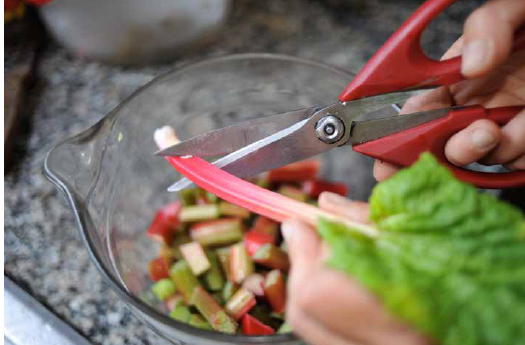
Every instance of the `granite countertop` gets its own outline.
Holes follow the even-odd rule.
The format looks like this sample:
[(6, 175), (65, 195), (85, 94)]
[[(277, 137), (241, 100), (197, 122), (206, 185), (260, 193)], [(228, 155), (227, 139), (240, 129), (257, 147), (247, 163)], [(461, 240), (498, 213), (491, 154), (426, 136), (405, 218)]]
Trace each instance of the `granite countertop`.
[[(38, 67), (38, 81), (28, 102), (30, 121), (26, 121), (23, 134), (16, 146), (17, 164), (5, 177), (4, 188), (5, 253), (4, 260), (5, 273), (95, 344), (165, 344), (164, 340), (133, 316), (100, 277), (78, 236), (72, 214), (64, 199), (41, 172), (44, 155), (56, 142), (73, 135), (92, 125), (138, 88), (162, 73), (192, 61), (206, 57), (245, 52), (269, 52), (287, 54), (320, 61), (347, 69), (357, 71), (388, 36), (421, 1), (417, 0), (388, 1), (384, 0), (325, 0), (251, 1), (235, 1), (232, 14), (220, 40), (197, 56), (177, 60), (167, 64), (137, 68), (126, 68), (87, 61), (72, 55), (51, 42), (41, 54)], [(434, 57), (445, 51), (461, 31), (463, 18), (481, 1), (460, 1), (440, 17), (423, 38), (428, 52)]]

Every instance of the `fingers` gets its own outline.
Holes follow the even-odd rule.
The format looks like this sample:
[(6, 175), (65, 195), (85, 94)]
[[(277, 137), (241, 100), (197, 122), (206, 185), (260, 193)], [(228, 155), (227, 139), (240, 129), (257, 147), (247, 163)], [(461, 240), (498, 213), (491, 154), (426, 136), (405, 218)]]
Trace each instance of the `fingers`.
[(506, 164), (518, 159), (518, 160), (514, 162), (514, 166), (521, 166), (519, 159), (522, 155), (525, 155), (525, 110), (523, 110), (503, 127), (501, 129), (501, 134), (500, 141), (496, 149), (487, 156), (483, 161), (489, 164)]
[(457, 133), (449, 139), (445, 147), (445, 154), (448, 160), (455, 165), (462, 166), (467, 165), (480, 159), (489, 153), (498, 143), (501, 137), (501, 130), (494, 122), (487, 120), (479, 120), (474, 122), (468, 127), (462, 131)]
[(447, 87), (441, 87), (413, 97), (408, 100), (403, 107), (400, 112), (400, 114), (404, 114), (417, 112), (448, 107), (453, 105), (453, 99)]
[(319, 207), (323, 209), (357, 222), (368, 223), (368, 204), (365, 202), (357, 201), (353, 201), (337, 194), (329, 192), (323, 192), (319, 197), (318, 201)]
[(374, 178), (378, 181), (382, 181), (386, 179), (396, 173), (399, 169), (400, 168), (393, 165), (379, 160), (375, 160), (373, 168), (373, 174)]
[(525, 22), (525, 1), (513, 0), (493, 0), (488, 2), (476, 10), (469, 16), (464, 25), (462, 61), (461, 71), (464, 76), (468, 78), (473, 78), (478, 77), (492, 70), (501, 63), (506, 60), (512, 48), (514, 33), (518, 27)]
[(311, 227), (305, 224), (295, 220), (289, 220), (282, 223), (282, 232), (288, 248), (288, 252), (292, 265), (292, 271), (300, 278), (308, 275), (312, 267), (318, 265), (318, 259), (321, 254), (321, 242), (315, 230)]

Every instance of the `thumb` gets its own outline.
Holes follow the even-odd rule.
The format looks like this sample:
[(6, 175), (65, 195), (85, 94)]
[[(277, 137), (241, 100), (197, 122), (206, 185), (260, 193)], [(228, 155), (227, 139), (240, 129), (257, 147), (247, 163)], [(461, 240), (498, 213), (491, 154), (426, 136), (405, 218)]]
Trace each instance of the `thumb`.
[(296, 220), (288, 220), (282, 223), (282, 232), (288, 249), (288, 253), (292, 264), (292, 270), (294, 270), (296, 274), (301, 275), (301, 272), (309, 272), (316, 263), (321, 253), (321, 242), (314, 228)]

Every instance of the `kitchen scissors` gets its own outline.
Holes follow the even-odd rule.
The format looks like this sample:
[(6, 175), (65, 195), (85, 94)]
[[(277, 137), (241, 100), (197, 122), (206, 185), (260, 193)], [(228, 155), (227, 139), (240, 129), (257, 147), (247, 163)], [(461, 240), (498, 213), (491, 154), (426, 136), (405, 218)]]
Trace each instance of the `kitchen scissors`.
[[(494, 173), (473, 171), (453, 165), (445, 158), (444, 149), (446, 141), (453, 135), (478, 119), (489, 119), (503, 126), (525, 108), (525, 105), (493, 108), (487, 109), (480, 105), (446, 108), (366, 121), (353, 121), (359, 117), (408, 99), (415, 90), (450, 85), (463, 80), (460, 70), (461, 57), (438, 61), (428, 58), (422, 50), (420, 43), (421, 34), (432, 19), (456, 0), (429, 0), (417, 9), (397, 30), (374, 55), (338, 97), (338, 102), (329, 105), (297, 110), (240, 123), (203, 134), (159, 151), (155, 155), (170, 156), (194, 155), (204, 157), (225, 155), (213, 164), (238, 177), (248, 177), (316, 155), (339, 146), (351, 145), (355, 151), (398, 166), (408, 166), (416, 160), (422, 152), (428, 151), (435, 155), (458, 179), (482, 188), (507, 188), (525, 185), (525, 171)], [(514, 51), (525, 48), (525, 27), (515, 33)], [(190, 180), (182, 179), (167, 190), (176, 192), (190, 185)]]

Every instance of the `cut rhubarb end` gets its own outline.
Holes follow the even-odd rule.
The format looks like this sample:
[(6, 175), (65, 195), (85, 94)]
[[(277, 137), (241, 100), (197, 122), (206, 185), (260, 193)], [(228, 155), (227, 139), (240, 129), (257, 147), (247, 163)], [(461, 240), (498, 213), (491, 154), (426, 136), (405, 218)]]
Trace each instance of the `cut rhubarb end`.
[(295, 200), (302, 202), (305, 202), (307, 199), (307, 194), (300, 189), (294, 186), (288, 185), (281, 185), (277, 191), (278, 193), (288, 197)]
[(176, 293), (176, 286), (174, 282), (170, 279), (169, 278), (165, 278), (158, 281), (154, 284), (151, 286), (152, 291), (155, 295), (160, 301), (164, 301)]
[(187, 323), (189, 322), (191, 315), (191, 313), (188, 307), (180, 303), (178, 304), (177, 304), (173, 310), (171, 310), (169, 314), (170, 318), (171, 318), (180, 322)]
[(244, 246), (241, 242), (230, 247), (230, 273), (233, 281), (238, 284), (242, 283), (244, 279), (254, 271), (254, 266), (252, 261), (248, 255)]
[(185, 260), (179, 260), (170, 268), (169, 275), (171, 279), (176, 283), (177, 289), (182, 295), (186, 303), (190, 305), (194, 305), (194, 301), (193, 294), (195, 289), (199, 284), (198, 280), (192, 272), (188, 264)]
[(286, 289), (284, 281), (283, 275), (280, 270), (274, 268), (267, 276), (264, 285), (264, 292), (267, 299), (272, 308), (273, 312), (278, 313), (284, 312), (286, 304)]
[(251, 309), (256, 305), (256, 301), (255, 296), (252, 292), (242, 287), (226, 302), (225, 308), (226, 312), (232, 317), (236, 320), (238, 320)]
[(178, 294), (174, 294), (165, 300), (164, 303), (168, 311), (172, 311), (177, 305), (183, 301), (183, 299), (182, 295)]
[(269, 268), (275, 269), (279, 269), (284, 271), (288, 271), (290, 264), (288, 254), (277, 247), (271, 244), (265, 244), (256, 251), (252, 257), (253, 262)]
[(165, 278), (169, 278), (169, 272), (170, 266), (173, 261), (171, 258), (161, 257), (153, 259), (148, 263), (148, 270), (150, 279), (155, 282)]
[(276, 222), (268, 218), (262, 216), (258, 216), (255, 220), (253, 224), (252, 229), (253, 230), (271, 235), (274, 239), (274, 242), (277, 238), (277, 236), (279, 229), (279, 223)]
[(219, 211), (222, 216), (226, 216), (235, 217), (242, 219), (246, 219), (250, 217), (250, 211), (246, 209), (231, 203), (223, 201), (219, 203)]
[(275, 333), (275, 332), (271, 327), (264, 324), (255, 318), (248, 314), (245, 314), (242, 319), (242, 333), (246, 335), (271, 335)]
[(203, 248), (200, 243), (196, 242), (191, 242), (180, 246), (180, 250), (184, 258), (190, 267), (193, 273), (198, 276), (210, 269), (211, 265), (206, 254), (205, 253)]
[(302, 188), (303, 192), (305, 192), (310, 198), (317, 199), (322, 192), (330, 192), (344, 196), (347, 194), (347, 188), (345, 184), (341, 183), (324, 181), (320, 180), (308, 180), (303, 183)]
[(253, 230), (251, 230), (244, 234), (243, 242), (246, 248), (248, 255), (251, 256), (264, 244), (270, 244), (274, 243), (274, 237), (266, 233)]
[(166, 245), (170, 245), (175, 235), (176, 230), (173, 224), (162, 210), (156, 211), (156, 213), (152, 221), (147, 230), (146, 234), (155, 241)]
[(212, 221), (200, 222), (194, 225), (190, 229), (190, 235), (193, 240), (198, 242), (205, 246), (223, 245), (236, 242), (242, 239), (243, 233), (243, 226), (241, 220), (234, 218), (228, 218)]
[(268, 172), (268, 179), (273, 182), (294, 182), (303, 181), (315, 178), (318, 173), (320, 166), (320, 162), (317, 160), (307, 160), (303, 161), (297, 162), (272, 170)]
[(255, 296), (260, 297), (264, 296), (264, 292), (263, 287), (265, 280), (265, 279), (261, 274), (257, 273), (252, 273), (248, 277), (247, 276), (243, 282), (243, 287), (248, 290), (252, 292)]
[(194, 314), (190, 317), (188, 324), (192, 326), (198, 328), (206, 330), (213, 330), (213, 329), (209, 323), (203, 318), (200, 315)]
[(189, 222), (209, 220), (218, 218), (220, 214), (218, 205), (212, 204), (203, 205), (189, 206), (182, 207), (180, 214), (180, 220), (183, 222)]

